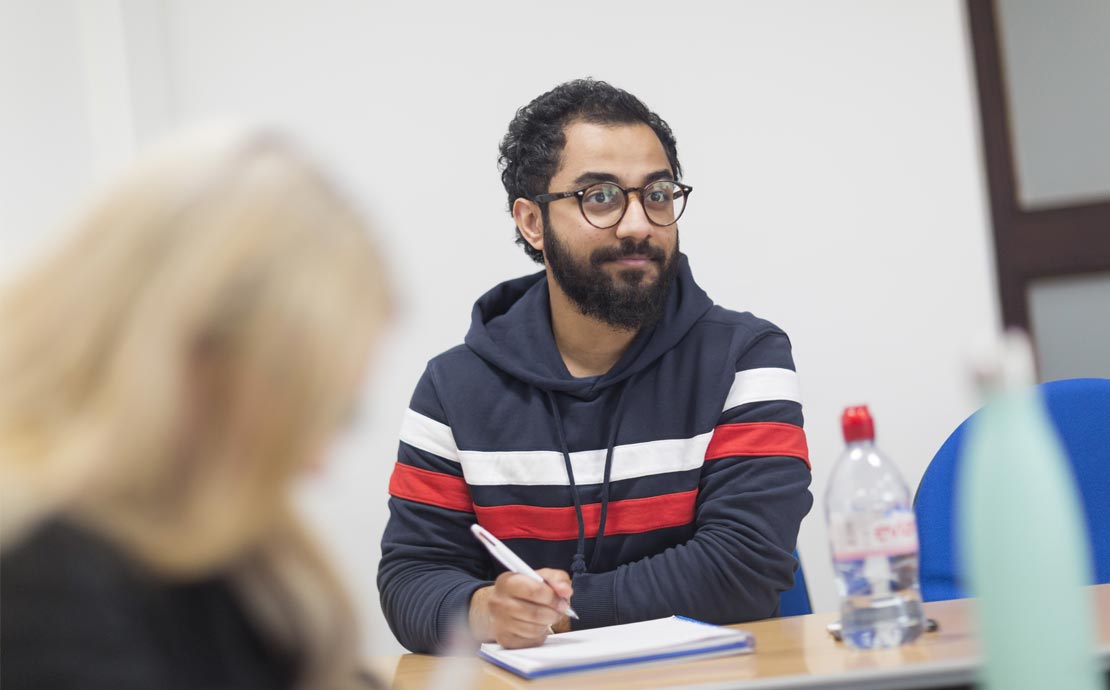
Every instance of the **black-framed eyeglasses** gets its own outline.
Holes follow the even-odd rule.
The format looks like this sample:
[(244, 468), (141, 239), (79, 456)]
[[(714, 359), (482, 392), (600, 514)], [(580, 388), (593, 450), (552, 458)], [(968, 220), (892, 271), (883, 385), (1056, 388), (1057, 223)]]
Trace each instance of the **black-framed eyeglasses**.
[(692, 187), (673, 180), (657, 180), (641, 187), (624, 188), (613, 182), (595, 183), (575, 191), (540, 194), (531, 199), (537, 203), (547, 203), (566, 198), (577, 197), (580, 209), (587, 222), (600, 229), (612, 228), (620, 223), (627, 210), (630, 196), (633, 192), (638, 194), (648, 221), (657, 226), (664, 227), (672, 225), (678, 221), (685, 209)]

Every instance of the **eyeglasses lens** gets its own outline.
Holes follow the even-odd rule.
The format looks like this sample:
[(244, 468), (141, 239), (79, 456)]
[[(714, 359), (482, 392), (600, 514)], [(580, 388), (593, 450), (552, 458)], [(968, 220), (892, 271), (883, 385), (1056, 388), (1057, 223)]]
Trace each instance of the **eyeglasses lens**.
[[(588, 222), (599, 228), (608, 228), (617, 224), (623, 216), (627, 202), (626, 193), (618, 186), (611, 183), (602, 183), (586, 188), (581, 200), (581, 208)], [(663, 180), (649, 184), (641, 190), (640, 195), (644, 210), (649, 220), (656, 225), (665, 226), (674, 224), (682, 214), (686, 201), (686, 195), (683, 189), (675, 182)]]

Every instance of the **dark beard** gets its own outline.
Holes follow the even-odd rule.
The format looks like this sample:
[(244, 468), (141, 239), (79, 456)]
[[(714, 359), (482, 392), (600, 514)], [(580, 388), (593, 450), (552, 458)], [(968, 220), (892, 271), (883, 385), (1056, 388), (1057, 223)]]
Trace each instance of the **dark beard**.
[[(678, 271), (678, 245), (677, 228), (675, 250), (668, 261), (662, 249), (645, 239), (638, 244), (630, 238), (623, 238), (619, 247), (599, 249), (592, 253), (587, 264), (579, 264), (555, 237), (549, 222), (544, 225), (544, 258), (559, 286), (584, 315), (596, 318), (616, 328), (634, 330), (653, 325), (662, 317), (669, 293)], [(621, 270), (614, 279), (602, 268), (605, 262), (632, 255), (644, 255), (659, 266), (659, 278), (653, 284), (642, 286), (646, 271), (636, 269)]]

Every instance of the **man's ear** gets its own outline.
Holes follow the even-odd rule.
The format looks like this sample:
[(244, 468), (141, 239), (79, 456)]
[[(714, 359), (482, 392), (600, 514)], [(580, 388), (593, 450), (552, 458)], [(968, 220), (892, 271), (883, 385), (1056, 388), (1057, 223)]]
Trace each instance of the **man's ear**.
[(538, 251), (543, 251), (543, 221), (540, 207), (537, 203), (523, 198), (518, 198), (513, 202), (512, 213), (515, 222), (522, 235), (529, 245)]

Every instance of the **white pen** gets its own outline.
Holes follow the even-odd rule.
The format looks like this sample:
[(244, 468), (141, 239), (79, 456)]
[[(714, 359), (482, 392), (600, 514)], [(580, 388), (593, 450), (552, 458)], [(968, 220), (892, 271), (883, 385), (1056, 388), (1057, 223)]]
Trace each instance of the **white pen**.
[[(535, 581), (543, 583), (551, 587), (549, 583), (518, 556), (492, 534), (478, 524), (471, 525), (471, 531), (493, 556), (505, 567), (512, 572), (523, 575)], [(577, 621), (579, 618), (575, 611), (571, 608), (568, 601), (565, 615)]]

